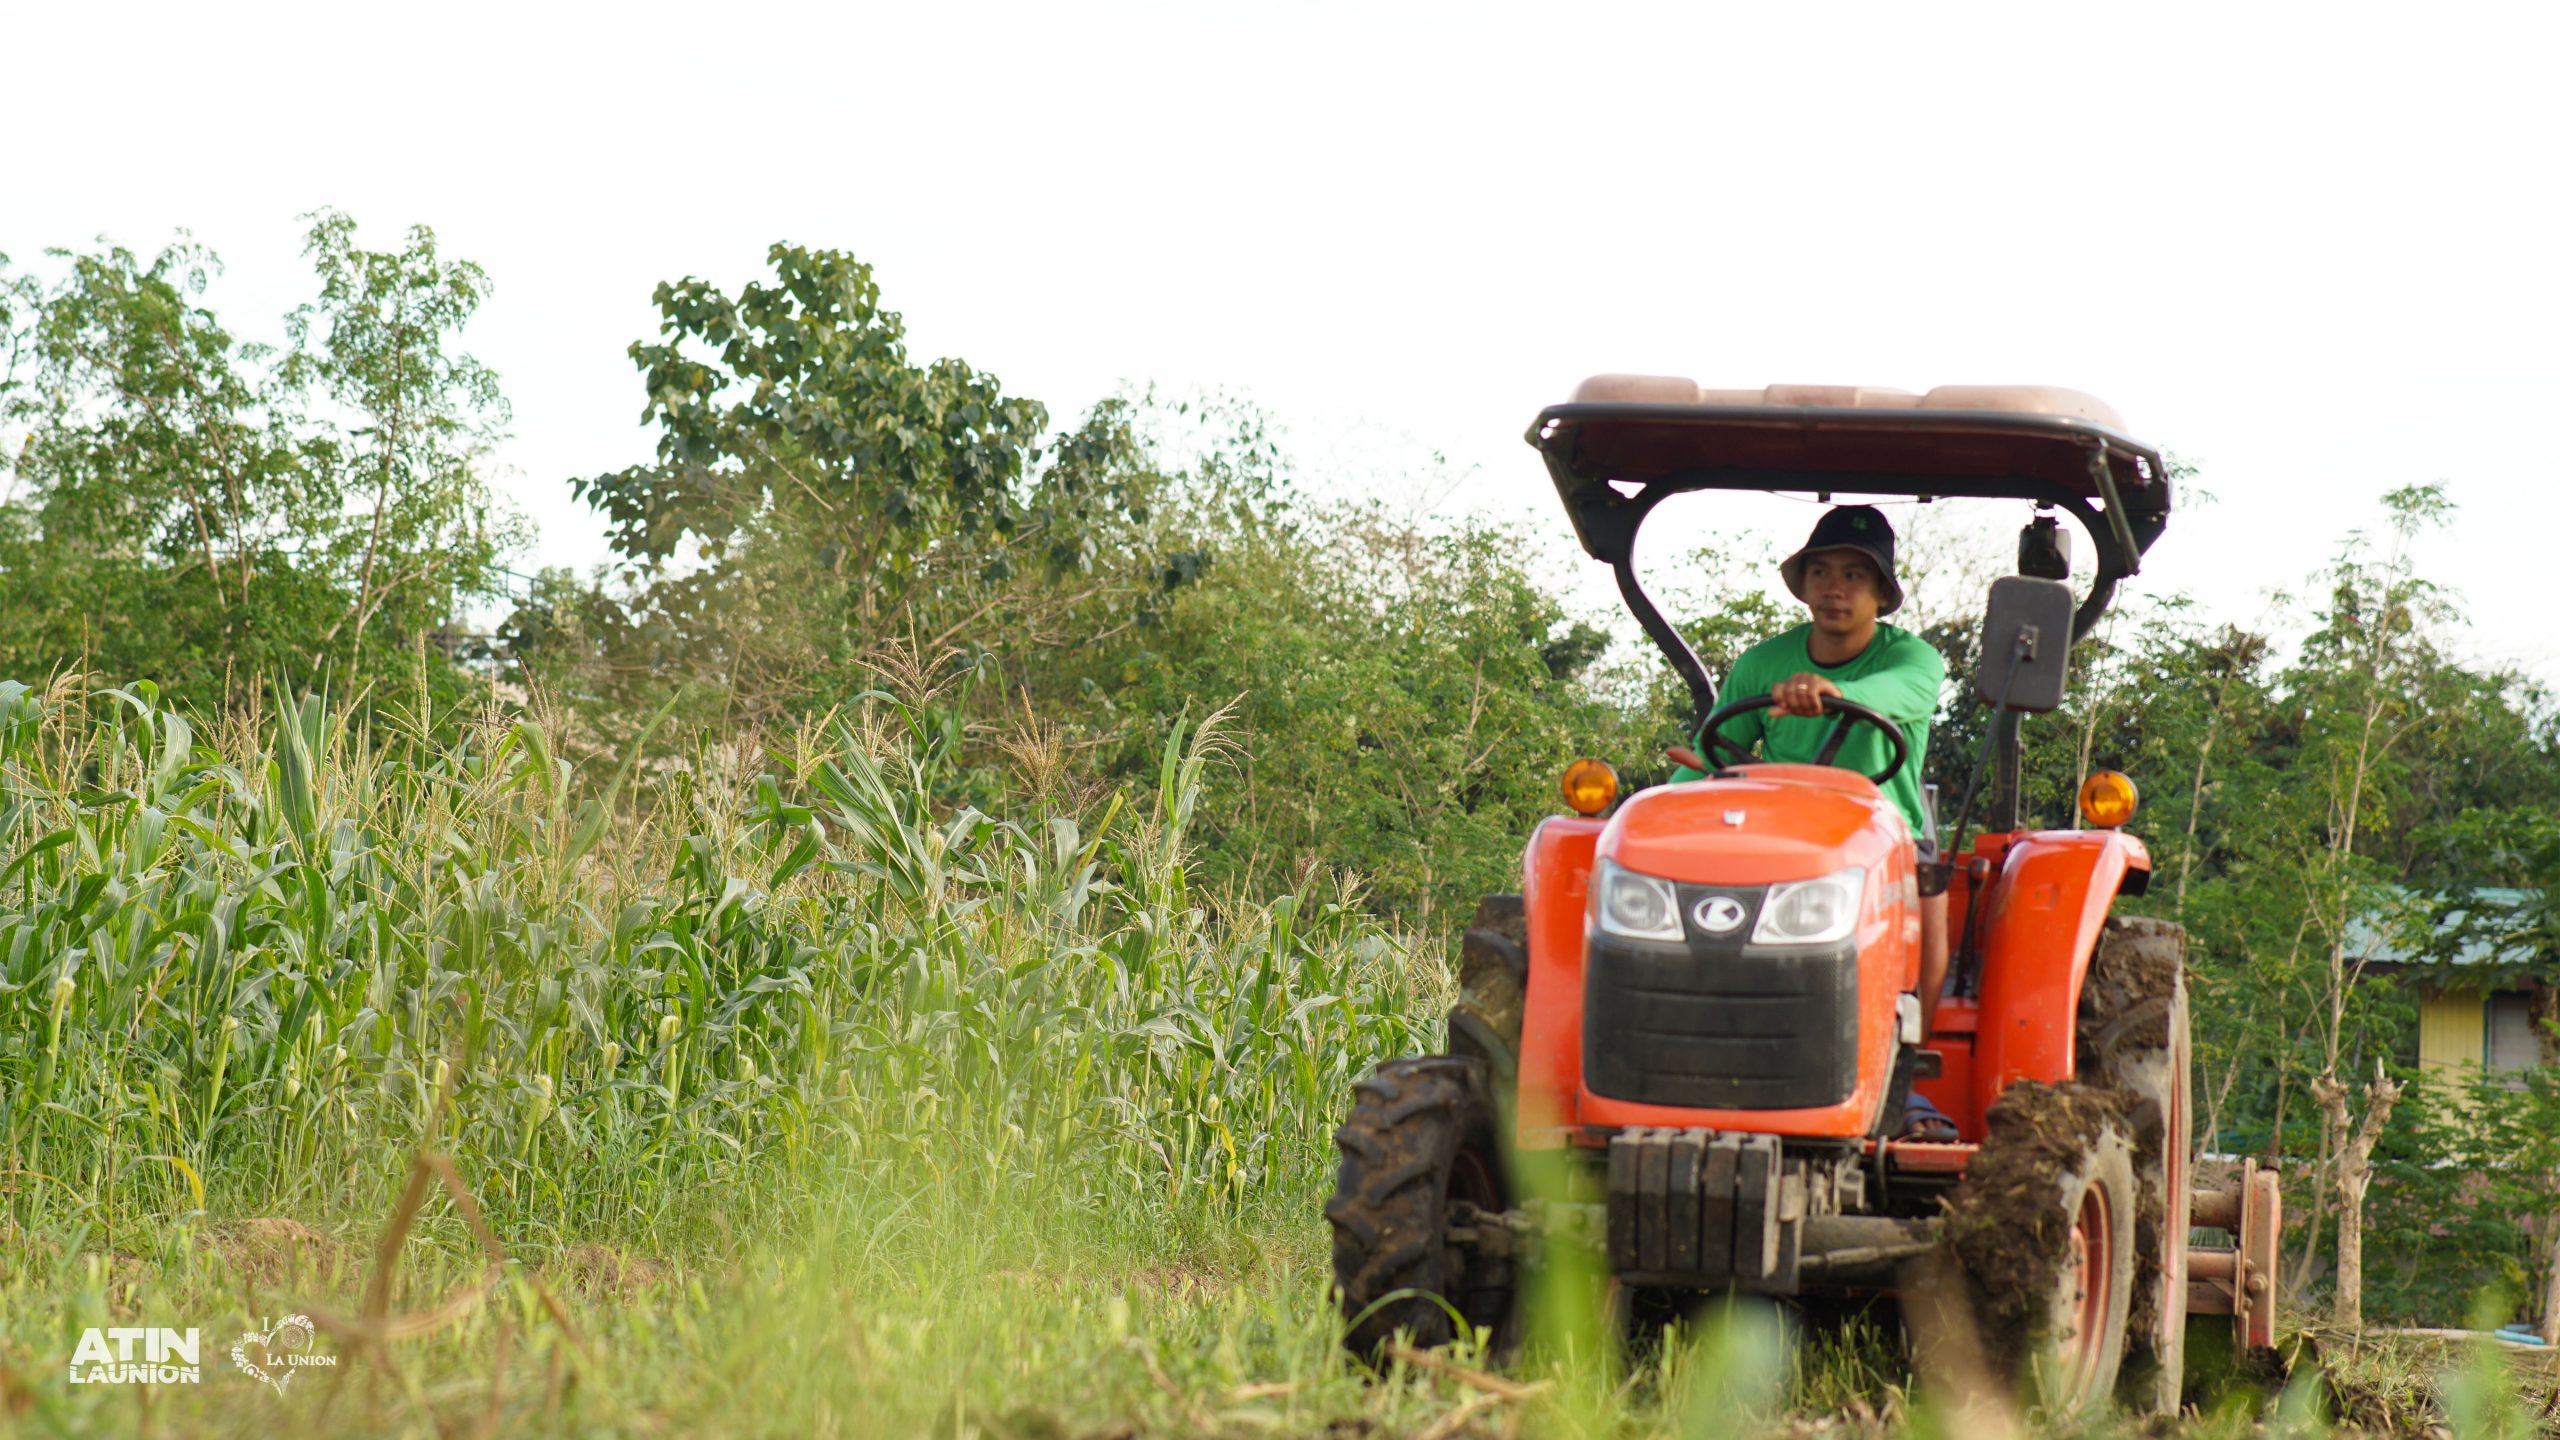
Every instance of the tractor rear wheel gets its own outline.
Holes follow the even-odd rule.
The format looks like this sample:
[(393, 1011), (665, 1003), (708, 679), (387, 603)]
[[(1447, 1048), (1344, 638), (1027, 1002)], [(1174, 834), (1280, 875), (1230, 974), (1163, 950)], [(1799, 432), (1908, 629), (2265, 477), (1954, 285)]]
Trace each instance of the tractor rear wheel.
[(1334, 1270), (1352, 1352), (1370, 1360), (1399, 1330), (1425, 1349), (1458, 1338), (1458, 1322), (1491, 1332), (1496, 1349), (1513, 1338), (1517, 1288), (1514, 1267), (1500, 1219), (1510, 1198), (1482, 1065), (1473, 1059), (1431, 1057), (1389, 1061), (1355, 1087), (1354, 1110), (1335, 1136), (1341, 1157), (1335, 1193), (1324, 1209), (1332, 1232)]
[(2103, 1402), (2114, 1392), (2122, 1362), (2135, 1268), (2136, 1187), (2132, 1147), (2113, 1096), (2079, 1086), (2019, 1082), (1990, 1110), (1988, 1137), (1949, 1201), (1943, 1235), (1963, 1276), (1984, 1359), (1995, 1381), (2012, 1385), (2033, 1381), (2047, 1407), (2074, 1415)]
[(1496, 1079), (1514, 1076), (1525, 1010), (1528, 966), (1526, 914), (1522, 895), (1500, 894), (1484, 897), (1461, 942), (1458, 998), (1450, 1013), (1447, 1032), (1451, 1054), (1481, 1058)]
[(2192, 1152), (2191, 1051), (2183, 973), (2186, 942), (2181, 926), (2148, 917), (2115, 917), (2106, 922), (2082, 990), (2077, 1029), (2078, 1073), (2083, 1083), (2114, 1092), (2122, 1104), (2134, 1148), (2136, 1264), (2123, 1367), (2117, 1389), (2118, 1403), (2138, 1414), (2175, 1415), (2181, 1407), (2186, 1333), (2186, 1245), (2192, 1198), (2189, 1163)]

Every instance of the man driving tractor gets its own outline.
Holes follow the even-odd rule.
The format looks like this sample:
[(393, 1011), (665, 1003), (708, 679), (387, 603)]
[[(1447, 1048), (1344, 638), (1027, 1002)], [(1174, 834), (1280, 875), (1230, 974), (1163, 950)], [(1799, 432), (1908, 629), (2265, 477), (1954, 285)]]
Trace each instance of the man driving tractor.
[[(1707, 388), (1681, 376), (1602, 375), (1540, 412), (1528, 428), (1584, 552), (1603, 565), (1700, 716), (1677, 782), (1620, 794), (1614, 766), (1584, 755), (1558, 777), (1565, 807), (1528, 830), (1516, 894), (1485, 895), (1464, 935), (1445, 1053), (1388, 1059), (1354, 1086), (1328, 1219), (1347, 1342), (1363, 1358), (1475, 1336), (1493, 1353), (1526, 1331), (1538, 1270), (1570, 1250), (1607, 1275), (1614, 1321), (1716, 1293), (1864, 1301), (1902, 1288), (1915, 1260), (1961, 1285), (1990, 1385), (2034, 1390), (2056, 1415), (2116, 1400), (2147, 1414), (2180, 1414), (2189, 1317), (2229, 1317), (2234, 1349), (2271, 1346), (2282, 1194), (2267, 1171), (2212, 1192), (2192, 1186), (2192, 1062), (2179, 927), (2115, 909), (2152, 883), (2129, 778), (2100, 770), (2082, 782), (2077, 826), (2039, 827), (2022, 816), (2023, 722), (2064, 707), (2070, 654), (2164, 530), (2173, 498), (2167, 463), (2095, 396), (2047, 386)], [(1928, 644), (1882, 621), (1902, 606), (1891, 527), (1866, 505), (1830, 510), (1782, 572), (1808, 616), (1713, 676), (1637, 575), (1637, 537), (1667, 500), (1752, 492), (2026, 502), (2016, 570), (1989, 583), (1971, 695), (1992, 709), (1961, 818), (1937, 836), (1921, 765), (1946, 666)], [(2094, 545), (2096, 567), (2073, 587), (2065, 521)], [(2228, 1230), (2230, 1249), (2192, 1246), (2196, 1230)]]
[[(1834, 695), (1874, 710), (1898, 724), (1909, 744), (1909, 759), (1880, 788), (1907, 819), (1921, 862), (1936, 860), (1938, 842), (1922, 783), (1928, 735), (1945, 676), (1945, 661), (1926, 640), (1880, 620), (1900, 608), (1904, 597), (1894, 570), (1895, 535), (1884, 515), (1873, 506), (1849, 504), (1825, 512), (1803, 547), (1780, 564), (1781, 577), (1810, 613), (1809, 622), (1762, 640), (1733, 661), (1723, 691), (1732, 698), (1766, 693), (1771, 708), (1735, 716), (1719, 728), (1724, 738), (1746, 748), (1756, 741), (1765, 760), (1781, 763), (1830, 763), (1864, 773), (1882, 770), (1891, 758), (1884, 735), (1823, 713), (1822, 698)], [(1933, 1019), (1948, 967), (1944, 891), (1922, 897), (1922, 961), (1919, 991), (1924, 1031)], [(1906, 1130), (1924, 1134), (1940, 1129), (1945, 1118), (1921, 1099), (1906, 1117)], [(1705, 772), (1683, 765), (1671, 779), (1697, 780)], [(1846, 729), (1835, 754), (1823, 754), (1837, 730)]]

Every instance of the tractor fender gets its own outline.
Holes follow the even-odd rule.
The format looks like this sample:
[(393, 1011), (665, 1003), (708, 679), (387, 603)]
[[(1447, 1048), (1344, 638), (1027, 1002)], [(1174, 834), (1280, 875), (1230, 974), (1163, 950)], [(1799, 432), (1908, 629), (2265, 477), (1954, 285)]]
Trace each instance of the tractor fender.
[[(2147, 849), (2138, 838), (2114, 830), (2029, 833), (2008, 846), (2000, 870), (1983, 899), (1976, 933), (1982, 952), (1980, 1000), (1973, 1083), (1980, 1114), (2014, 1081), (2022, 1078), (2057, 1083), (2074, 1077), (2077, 1010), (2081, 988), (2112, 903), (2130, 874), (2138, 884), (2151, 867)], [(1963, 924), (1959, 915), (1950, 917), (1950, 927)]]
[(1584, 946), (1590, 875), (1603, 820), (1557, 815), (1541, 821), (1531, 835), (1524, 858), (1523, 888), (1529, 967), (1517, 1074), (1516, 1141), (1524, 1149), (1556, 1148), (1566, 1143), (1564, 1128), (1576, 1124), (1581, 1068)]

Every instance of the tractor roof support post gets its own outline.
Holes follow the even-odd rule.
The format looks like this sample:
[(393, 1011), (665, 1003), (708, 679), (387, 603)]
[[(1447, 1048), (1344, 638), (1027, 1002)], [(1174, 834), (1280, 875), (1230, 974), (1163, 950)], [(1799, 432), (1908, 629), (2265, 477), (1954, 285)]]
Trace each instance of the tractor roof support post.
[(1677, 491), (1657, 484), (1631, 497), (1621, 497), (1604, 488), (1586, 511), (1575, 511), (1575, 519), (1590, 552), (1610, 565), (1625, 603), (1649, 638), (1657, 645), (1680, 677), (1695, 709), (1687, 727), (1693, 740), (1705, 717), (1715, 708), (1717, 689), (1698, 655), (1645, 591), (1634, 569), (1634, 542), (1652, 508)]
[(2019, 826), (2021, 799), (2022, 741), (2019, 711), (1995, 710), (1992, 717), (1993, 785), (1990, 809), (1984, 828), (1989, 832), (2003, 834), (2015, 831)]
[(1624, 553), (1612, 568), (1624, 600), (1648, 636), (1669, 659), (1685, 685), (1695, 709), (1686, 728), (1693, 743), (1699, 726), (1716, 705), (1716, 688), (1699, 657), (1642, 588), (1634, 572), (1631, 554)]

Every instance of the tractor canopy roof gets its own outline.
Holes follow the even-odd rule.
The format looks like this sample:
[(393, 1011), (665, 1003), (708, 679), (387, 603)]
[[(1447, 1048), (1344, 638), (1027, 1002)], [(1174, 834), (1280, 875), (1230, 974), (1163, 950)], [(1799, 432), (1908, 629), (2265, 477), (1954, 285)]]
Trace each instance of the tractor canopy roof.
[(2168, 466), (2160, 452), (2128, 438), (2114, 409), (2081, 391), (2039, 386), (1941, 386), (1925, 393), (1851, 386), (1786, 385), (1754, 390), (1711, 390), (1679, 377), (1605, 375), (1583, 382), (1570, 401), (1543, 410), (1525, 438), (1540, 451), (1587, 553), (1611, 565), (1631, 611), (1680, 675), (1702, 717), (1713, 707), (1715, 688), (1694, 651), (1644, 591), (1633, 569), (1634, 537), (1656, 504), (1673, 494), (1712, 489), (1882, 496), (2016, 498), (2069, 513), (2094, 542), (2096, 563), (2089, 590), (2073, 615), (2072, 639), (2086, 635), (2165, 526), (2171, 499)]
[(2017, 385), (1951, 385), (1921, 393), (1873, 386), (1778, 385), (1756, 390), (1712, 390), (1680, 377), (1604, 375), (1583, 382), (1570, 401), (1542, 410), (1526, 438), (1540, 450), (1584, 546), (1597, 559), (1620, 564), (1645, 513), (1666, 495), (1708, 488), (1899, 496), (2015, 497), (2069, 511), (2096, 542), (2099, 576), (2109, 581), (2138, 572), (2140, 558), (2164, 526), (2170, 503), (2169, 469), (2159, 451), (2126, 437), (2122, 420), (2103, 400), (2069, 388)]

